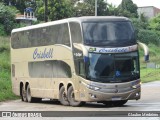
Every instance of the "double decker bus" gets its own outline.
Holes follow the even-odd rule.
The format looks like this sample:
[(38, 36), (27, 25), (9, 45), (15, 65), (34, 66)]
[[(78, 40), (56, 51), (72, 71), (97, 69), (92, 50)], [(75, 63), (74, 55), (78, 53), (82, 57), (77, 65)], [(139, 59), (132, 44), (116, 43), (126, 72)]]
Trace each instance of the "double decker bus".
[(35, 102), (40, 100), (43, 98), (55, 99), (59, 100), (61, 104), (65, 105), (78, 106), (83, 104), (86, 102), (98, 102), (107, 105), (111, 105), (120, 106), (124, 104), (129, 100), (136, 100), (140, 99), (141, 92), (140, 75), (140, 70), (138, 46), (135, 36), (135, 32), (131, 22), (128, 18), (122, 17), (109, 16), (103, 17), (92, 16), (90, 17), (83, 17), (71, 18), (35, 25), (22, 28), (14, 29), (11, 34), (11, 50), (12, 84), (13, 92), (17, 95), (21, 96), (22, 101), (29, 102)]

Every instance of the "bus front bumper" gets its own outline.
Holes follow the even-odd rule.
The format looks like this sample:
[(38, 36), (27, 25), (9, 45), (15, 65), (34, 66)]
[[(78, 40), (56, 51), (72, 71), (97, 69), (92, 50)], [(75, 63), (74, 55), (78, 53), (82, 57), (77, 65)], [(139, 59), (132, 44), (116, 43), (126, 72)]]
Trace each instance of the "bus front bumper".
[(104, 94), (104, 92), (96, 91), (88, 89), (85, 93), (87, 95), (82, 99), (80, 100), (83, 101), (94, 102), (103, 101), (112, 101), (127, 100), (136, 100), (140, 99), (141, 93), (141, 87), (134, 89), (130, 91), (124, 92), (120, 92), (117, 90), (115, 90), (115, 93), (109, 93), (105, 92)]

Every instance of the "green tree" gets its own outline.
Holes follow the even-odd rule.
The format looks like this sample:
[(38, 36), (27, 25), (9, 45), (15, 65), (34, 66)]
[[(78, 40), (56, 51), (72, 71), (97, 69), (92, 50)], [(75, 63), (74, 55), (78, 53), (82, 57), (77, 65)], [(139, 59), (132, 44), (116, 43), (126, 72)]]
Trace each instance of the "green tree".
[[(67, 0), (48, 0), (48, 18), (51, 20), (57, 20), (69, 17), (73, 16), (72, 15), (71, 1)], [(44, 20), (44, 4), (43, 0), (40, 0), (38, 1), (37, 2), (36, 15), (39, 20)]]
[(157, 44), (158, 46), (160, 42), (160, 38), (159, 35), (160, 37), (160, 32), (151, 30), (140, 29), (138, 33), (138, 40), (147, 44), (150, 44), (151, 43), (157, 46)]
[(36, 7), (35, 14), (38, 20), (43, 21), (44, 19), (44, 4), (43, 0), (40, 0), (36, 2)]
[(155, 30), (160, 31), (160, 14), (158, 14), (158, 15), (149, 21), (149, 27), (151, 30)]
[(26, 7), (32, 7), (35, 11), (36, 5), (36, 0), (0, 0), (0, 2), (4, 3), (4, 5), (11, 6), (13, 6), (17, 8), (20, 12), (21, 13), (25, 12), (24, 11), (24, 9), (28, 8)]
[[(18, 12), (16, 8), (12, 7), (6, 6), (2, 3), (0, 3), (0, 23), (1, 29), (4, 29), (7, 35), (9, 35), (11, 31), (15, 26), (16, 22), (15, 21), (15, 16), (17, 12)], [(2, 27), (3, 24), (4, 27)]]
[(73, 5), (73, 9), (74, 11), (73, 16), (79, 16), (77, 17), (82, 16), (94, 16), (95, 12), (94, 11), (94, 6), (92, 4), (88, 4), (90, 3), (83, 1), (85, 2), (77, 2)]
[(119, 14), (117, 15), (128, 17), (136, 17), (137, 19), (138, 15), (137, 10), (137, 5), (132, 2), (134, 1), (130, 0), (122, 0), (121, 4), (118, 6), (118, 10)]
[(108, 3), (107, 7), (108, 5), (108, 15), (114, 15), (114, 16), (118, 15), (118, 10), (116, 6), (112, 4), (110, 4)]
[(73, 14), (70, 13), (72, 13), (70, 4), (68, 0), (49, 0), (48, 5), (49, 15), (49, 19), (52, 20), (57, 20), (69, 17)]
[(143, 22), (148, 22), (147, 18), (145, 17), (144, 13), (141, 13), (139, 16), (140, 20)]
[[(72, 2), (72, 8), (73, 8), (72, 10), (74, 11), (72, 15), (73, 16), (94, 16), (95, 14), (95, 0), (83, 0), (83, 2), (79, 0), (71, 0)], [(108, 5), (106, 1), (107, 0), (97, 0), (97, 15), (100, 16), (104, 16), (108, 15), (108, 10), (107, 5)]]

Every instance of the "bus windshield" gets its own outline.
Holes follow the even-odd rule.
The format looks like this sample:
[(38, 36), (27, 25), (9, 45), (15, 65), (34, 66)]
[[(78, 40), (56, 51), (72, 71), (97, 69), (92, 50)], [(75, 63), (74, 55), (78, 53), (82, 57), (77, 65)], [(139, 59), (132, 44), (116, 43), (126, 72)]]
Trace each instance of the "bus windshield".
[(136, 52), (131, 52), (133, 53), (121, 54), (105, 54), (89, 53), (89, 63), (88, 78), (91, 80), (99, 82), (125, 82), (137, 79), (139, 79), (140, 76), (138, 75), (140, 74), (138, 64), (139, 64), (138, 59), (138, 53)]
[(82, 23), (83, 31), (84, 43), (87, 45), (104, 46), (110, 46), (114, 45), (115, 46), (124, 46), (124, 45), (128, 46), (136, 43), (136, 41), (133, 26), (132, 28), (131, 22), (127, 21), (115, 21), (109, 22), (109, 21), (107, 22), (86, 22)]

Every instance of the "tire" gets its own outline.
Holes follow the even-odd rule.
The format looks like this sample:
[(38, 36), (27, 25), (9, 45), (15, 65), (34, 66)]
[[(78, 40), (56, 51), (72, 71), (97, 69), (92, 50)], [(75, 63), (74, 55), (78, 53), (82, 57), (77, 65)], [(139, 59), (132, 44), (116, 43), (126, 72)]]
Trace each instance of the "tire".
[(28, 84), (27, 87), (26, 94), (27, 102), (31, 103), (32, 101), (33, 103), (33, 96), (32, 98), (31, 93), (30, 86)]
[(124, 105), (126, 103), (127, 103), (128, 100), (122, 100), (118, 101), (107, 101), (102, 103), (109, 107), (120, 107)]
[(31, 92), (29, 84), (27, 87), (26, 94), (26, 101), (30, 103), (34, 102), (37, 103), (35, 102), (39, 102), (43, 99), (41, 98), (36, 98), (31, 96)]
[(59, 94), (59, 100), (62, 105), (68, 106), (69, 104), (66, 93), (65, 94), (65, 89), (63, 85), (60, 89)]
[(27, 101), (26, 95), (26, 91), (23, 85), (21, 88), (21, 100), (25, 102)]
[(70, 105), (74, 107), (80, 106), (84, 104), (86, 103), (81, 101), (76, 101), (75, 99), (73, 87), (71, 86), (70, 86), (67, 93), (68, 100)]

